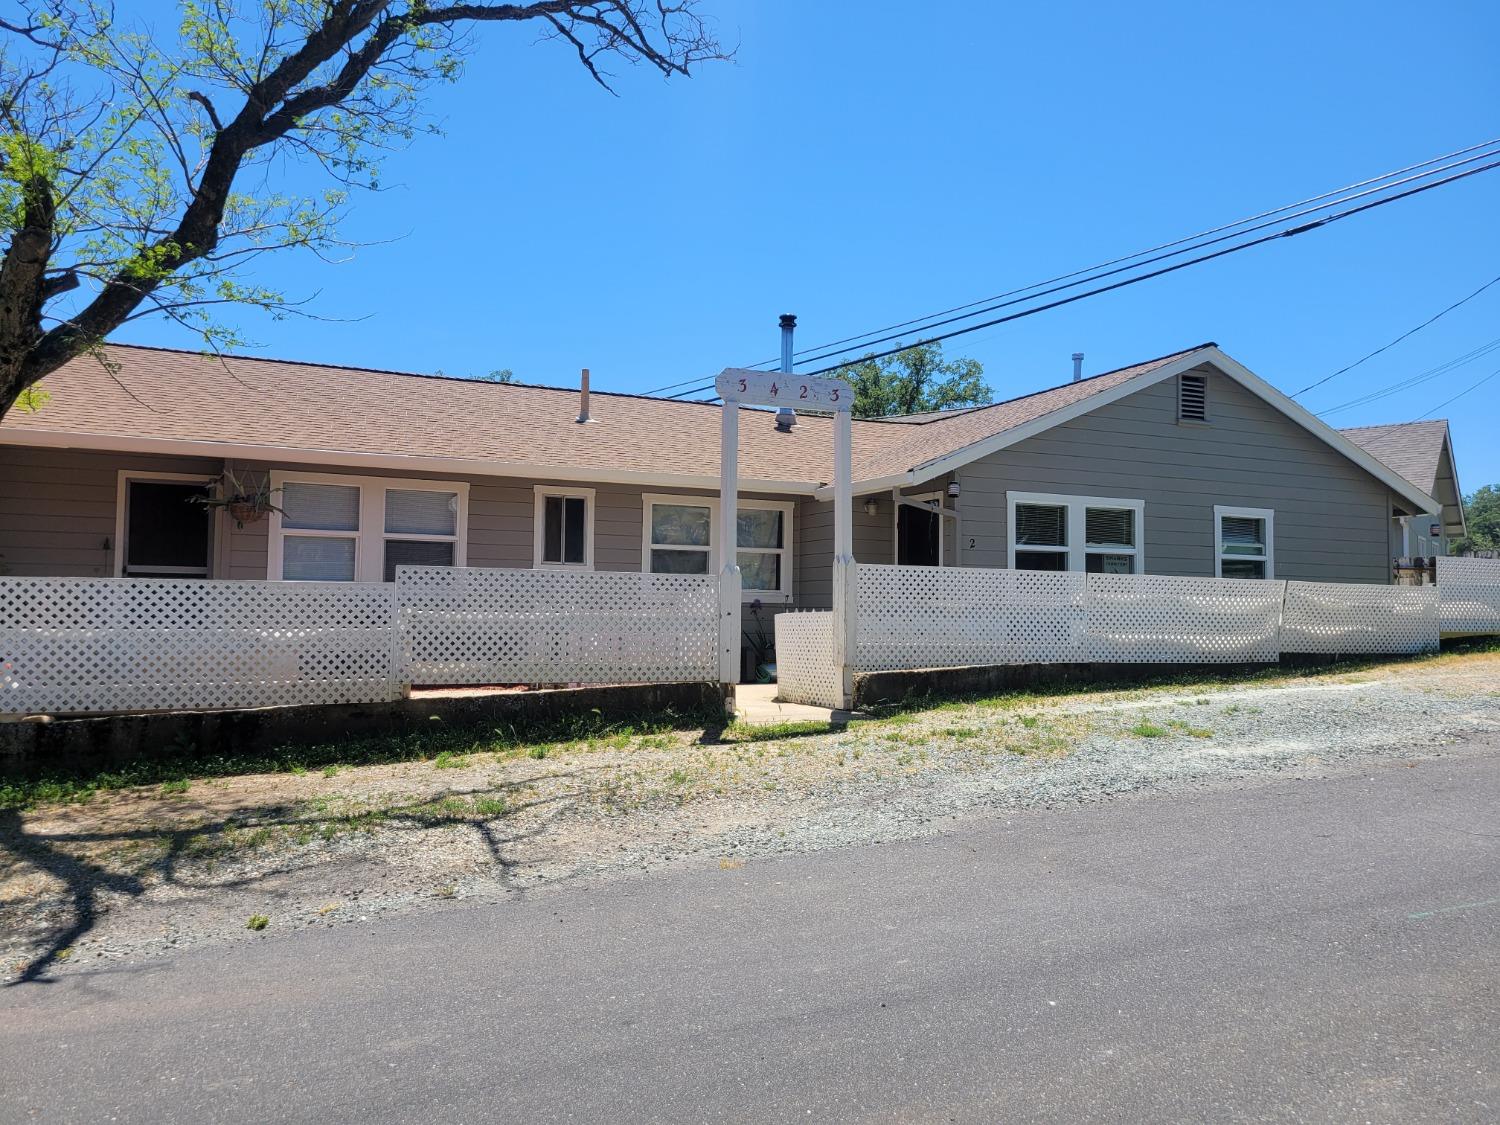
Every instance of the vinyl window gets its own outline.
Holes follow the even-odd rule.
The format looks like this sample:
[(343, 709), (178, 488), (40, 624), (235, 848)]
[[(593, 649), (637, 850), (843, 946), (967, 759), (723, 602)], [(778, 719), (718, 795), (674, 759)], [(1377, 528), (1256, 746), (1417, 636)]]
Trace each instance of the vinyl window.
[(534, 566), (541, 568), (593, 569), (594, 564), (594, 520), (595, 494), (593, 489), (549, 486), (535, 486)]
[(292, 474), (272, 471), (271, 482), (279, 512), (272, 512), (268, 572), (271, 579), (305, 581), (393, 581), (399, 565), (463, 565), (465, 560), (467, 485), (461, 483), (342, 476), (330, 474)]
[(1274, 578), (1274, 510), (1268, 509), (1216, 506), (1214, 510), (1216, 565), (1216, 576), (1227, 578), (1269, 579)]
[[(716, 537), (719, 505), (717, 497), (643, 496), (643, 539), (642, 570), (652, 573), (675, 574), (714, 574), (721, 568)], [(793, 503), (739, 499), (737, 507), (737, 559), (741, 572), (742, 595), (745, 601), (791, 602)]]
[(1144, 504), (1142, 500), (1025, 493), (1008, 493), (1009, 565), (1016, 569), (1121, 574), (1136, 574), (1144, 572)]

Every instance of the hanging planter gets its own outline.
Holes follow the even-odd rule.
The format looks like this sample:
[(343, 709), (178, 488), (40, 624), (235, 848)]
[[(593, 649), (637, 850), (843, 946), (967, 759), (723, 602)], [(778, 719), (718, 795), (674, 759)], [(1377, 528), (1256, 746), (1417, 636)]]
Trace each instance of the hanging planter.
[(256, 501), (244, 498), (230, 501), (226, 506), (228, 513), (235, 521), (238, 527), (242, 527), (246, 524), (257, 522), (265, 516), (269, 508), (258, 505)]
[(269, 512), (282, 510), (272, 502), (272, 494), (280, 489), (270, 489), (268, 478), (263, 477), (244, 482), (231, 471), (226, 469), (212, 486), (210, 493), (195, 500), (209, 508), (225, 509), (240, 529), (247, 524), (258, 522)]

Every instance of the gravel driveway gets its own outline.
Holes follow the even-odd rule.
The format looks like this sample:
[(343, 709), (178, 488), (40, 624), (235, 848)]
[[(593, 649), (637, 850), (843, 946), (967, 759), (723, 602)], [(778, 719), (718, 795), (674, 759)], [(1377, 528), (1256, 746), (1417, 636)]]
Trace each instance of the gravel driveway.
[(1353, 673), (1045, 697), (1018, 695), (903, 712), (835, 732), (721, 742), (695, 732), (538, 746), (320, 773), (258, 775), (114, 793), (83, 804), (0, 811), (0, 967), (8, 977), (41, 975), (102, 958), (146, 957), (199, 943), (266, 940), (293, 928), (364, 922), (384, 912), (439, 909), (458, 898), (495, 898), (562, 881), (588, 881), (688, 862), (733, 867), (755, 856), (915, 837), (940, 831), (956, 818), (1002, 814), (1007, 809), (1092, 802), (1129, 793), (1318, 776), (1440, 754), (1475, 733), (1500, 731), (1500, 653), (1475, 653), (1386, 665)]

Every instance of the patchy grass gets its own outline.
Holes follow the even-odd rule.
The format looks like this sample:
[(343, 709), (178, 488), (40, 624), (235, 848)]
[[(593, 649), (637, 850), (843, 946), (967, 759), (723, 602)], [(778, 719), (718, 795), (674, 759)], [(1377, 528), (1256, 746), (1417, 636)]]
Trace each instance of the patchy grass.
[(180, 795), (188, 792), (191, 784), (189, 780), (185, 778), (176, 778), (162, 783), (161, 788), (162, 795)]
[(246, 924), (246, 929), (253, 931), (262, 931), (266, 929), (270, 921), (269, 917), (261, 914), (251, 915)]
[(1130, 733), (1140, 738), (1156, 738), (1165, 736), (1169, 733), (1167, 728), (1142, 720), (1130, 729)]
[(439, 769), (453, 769), (464, 768), (470, 763), (467, 755), (446, 750), (438, 753), (432, 760), (433, 767)]
[(1167, 724), (1170, 728), (1195, 738), (1203, 739), (1212, 738), (1214, 733), (1210, 728), (1198, 727), (1181, 720), (1172, 720)]
[(719, 737), (719, 741), (737, 744), (776, 741), (786, 738), (835, 733), (845, 728), (838, 725), (820, 721), (790, 721), (774, 724), (754, 725), (737, 721), (724, 728)]
[[(1392, 665), (1440, 663), (1471, 656), (1500, 653), (1500, 636), (1446, 640), (1439, 652), (1414, 656), (1348, 658), (1322, 663), (1311, 660), (1304, 664), (1270, 665), (1249, 671), (1231, 666), (1206, 665), (1188, 672), (1170, 672), (1138, 678), (1103, 679), (1089, 682), (1065, 681), (1000, 692), (963, 693), (943, 696), (915, 693), (897, 703), (876, 706), (883, 722), (892, 722), (901, 714), (978, 708), (984, 710), (1012, 710), (1050, 702), (1069, 696), (1126, 693), (1140, 697), (1192, 688), (1202, 691), (1229, 691), (1244, 687), (1272, 686), (1369, 671)], [(1212, 699), (1201, 695), (1192, 702), (1210, 706)]]
[(53, 772), (31, 779), (0, 781), (0, 809), (87, 802), (101, 792), (213, 778), (276, 773), (302, 775), (315, 770), (330, 778), (346, 767), (435, 760), (445, 753), (457, 758), (488, 751), (509, 759), (540, 748), (539, 758), (545, 757), (549, 745), (617, 740), (686, 732), (731, 733), (717, 711), (666, 711), (610, 719), (595, 711), (542, 721), (458, 730), (439, 726), (401, 735), (310, 745), (287, 745), (264, 752), (205, 754), (186, 742), (174, 742), (137, 761), (116, 767), (85, 766)]

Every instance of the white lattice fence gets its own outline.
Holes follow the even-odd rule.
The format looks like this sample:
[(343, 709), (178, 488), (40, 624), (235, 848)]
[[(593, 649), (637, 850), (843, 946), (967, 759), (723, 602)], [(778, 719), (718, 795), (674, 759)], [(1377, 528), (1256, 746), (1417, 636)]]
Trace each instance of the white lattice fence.
[(384, 701), (400, 695), (400, 684), (394, 649), (393, 589), (385, 585), (126, 579), (0, 578), (0, 712), (45, 714), (149, 710), (210, 709)]
[(1469, 635), (1500, 634), (1500, 560), (1447, 557), (1439, 556), (1437, 560), (1437, 583), (1441, 629), (1444, 634)]
[(861, 564), (857, 567), (858, 615), (854, 668), (861, 671), (1032, 663), (1078, 662), (1083, 659), (1085, 575), (998, 569), (923, 567)]
[(1283, 652), (1331, 654), (1421, 653), (1439, 648), (1438, 588), (1431, 586), (1410, 587), (1288, 581), (1280, 642)]
[(1207, 579), (1149, 575), (1093, 575), (1088, 575), (1086, 659), (1092, 662), (1152, 663), (1273, 662), (1279, 658), (1279, 625), (1285, 583), (1272, 580)]
[(834, 663), (833, 640), (833, 614), (827, 611), (782, 612), (775, 617), (778, 698), (786, 702), (833, 708), (843, 706), (841, 676)]
[(593, 685), (717, 680), (718, 579), (710, 576), (433, 567), (399, 567), (396, 584), (403, 646), (408, 655), (410, 682), (422, 684), (588, 683)]

